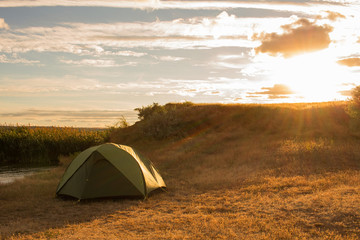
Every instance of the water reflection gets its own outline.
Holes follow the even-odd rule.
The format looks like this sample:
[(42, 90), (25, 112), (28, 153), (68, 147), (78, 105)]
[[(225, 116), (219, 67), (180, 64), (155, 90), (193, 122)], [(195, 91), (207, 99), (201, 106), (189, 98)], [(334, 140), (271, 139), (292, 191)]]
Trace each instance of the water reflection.
[(55, 167), (56, 166), (26, 166), (13, 165), (9, 166), (0, 166), (0, 184), (8, 184), (13, 182), (18, 179), (20, 179), (38, 172), (49, 170)]

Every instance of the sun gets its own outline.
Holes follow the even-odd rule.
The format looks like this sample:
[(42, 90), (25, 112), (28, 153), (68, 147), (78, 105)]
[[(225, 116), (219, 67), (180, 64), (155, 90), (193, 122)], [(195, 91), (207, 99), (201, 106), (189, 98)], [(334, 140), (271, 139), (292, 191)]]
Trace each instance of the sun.
[(272, 74), (271, 78), (276, 82), (288, 86), (293, 93), (297, 97), (299, 101), (310, 102), (315, 102), (339, 100), (344, 97), (340, 93), (345, 83), (350, 79), (346, 78), (348, 74), (343, 67), (336, 63), (336, 59), (330, 54), (321, 50), (320, 52), (310, 53), (292, 57), (293, 58), (283, 58), (272, 64)]

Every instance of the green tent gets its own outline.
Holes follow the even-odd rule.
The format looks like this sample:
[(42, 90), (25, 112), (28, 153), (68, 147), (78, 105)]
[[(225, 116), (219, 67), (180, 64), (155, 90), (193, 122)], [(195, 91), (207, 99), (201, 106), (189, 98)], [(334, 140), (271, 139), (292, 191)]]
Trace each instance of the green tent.
[(59, 183), (56, 193), (58, 196), (65, 195), (74, 197), (78, 199), (85, 199), (109, 197), (142, 197), (146, 198), (149, 193), (155, 189), (167, 187), (159, 173), (148, 159), (142, 156), (132, 148), (127, 146), (108, 143), (89, 148), (79, 154), (70, 164)]

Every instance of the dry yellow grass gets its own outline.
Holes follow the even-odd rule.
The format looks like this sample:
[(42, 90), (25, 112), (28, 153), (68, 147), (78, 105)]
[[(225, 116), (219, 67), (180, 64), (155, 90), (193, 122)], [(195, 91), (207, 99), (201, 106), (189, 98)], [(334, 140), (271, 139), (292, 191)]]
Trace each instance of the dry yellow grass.
[[(316, 135), (309, 131), (305, 135), (287, 126), (278, 132), (252, 129), (253, 123), (244, 124), (248, 119), (239, 119), (239, 115), (250, 114), (238, 109), (244, 106), (205, 106), (197, 108), (203, 111), (196, 111), (197, 118), (206, 116), (209, 120), (190, 135), (182, 139), (163, 141), (145, 140), (120, 134), (113, 136), (113, 140), (135, 146), (151, 159), (160, 170), (168, 186), (167, 192), (158, 192), (146, 200), (108, 200), (81, 202), (64, 201), (54, 197), (56, 186), (64, 170), (64, 166), (5, 186), (0, 186), (0, 229), (2, 238), (17, 239), (360, 239), (360, 140), (342, 126), (327, 132), (328, 127), (320, 128)], [(263, 119), (257, 124), (264, 129), (270, 119)], [(334, 125), (333, 119), (318, 119), (323, 122), (329, 121)], [(271, 112), (264, 115), (271, 117)], [(282, 122), (288, 124), (287, 120)]]

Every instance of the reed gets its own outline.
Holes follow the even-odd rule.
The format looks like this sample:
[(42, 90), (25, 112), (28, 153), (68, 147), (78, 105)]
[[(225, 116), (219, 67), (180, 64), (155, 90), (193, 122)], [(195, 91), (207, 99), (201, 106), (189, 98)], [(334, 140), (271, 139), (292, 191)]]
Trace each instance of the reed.
[(68, 155), (75, 152), (81, 151), (91, 146), (106, 142), (108, 135), (108, 131), (104, 130), (91, 130), (66, 127), (43, 127), (21, 126), (0, 126), (0, 164), (29, 164), (33, 163), (50, 164), (54, 164), (58, 162), (58, 157), (61, 155)]

